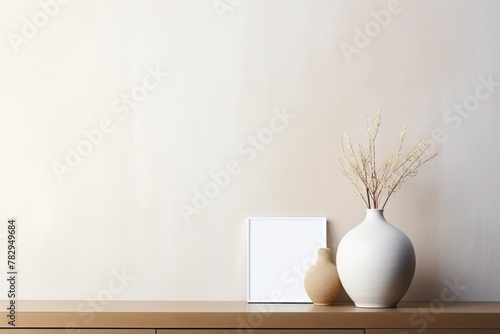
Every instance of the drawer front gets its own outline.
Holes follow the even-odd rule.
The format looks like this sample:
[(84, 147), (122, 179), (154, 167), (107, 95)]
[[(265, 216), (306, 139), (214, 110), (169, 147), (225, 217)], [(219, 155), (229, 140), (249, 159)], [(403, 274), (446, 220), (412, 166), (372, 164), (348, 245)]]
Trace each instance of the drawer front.
[(158, 330), (156, 334), (364, 334), (364, 330), (334, 330), (312, 329), (308, 330), (300, 329), (302, 330), (288, 329), (287, 330), (279, 329), (274, 330), (268, 329), (244, 329), (242, 328), (237, 330), (233, 329), (207, 330), (200, 329), (192, 330)]
[(368, 329), (365, 334), (500, 334), (500, 329), (476, 329), (478, 330), (469, 329), (465, 330), (461, 329), (410, 329), (387, 330), (379, 329)]
[(69, 328), (47, 329), (21, 329), (14, 328), (10, 329), (1, 329), (0, 333), (17, 334), (155, 334), (155, 329), (146, 329), (142, 330), (132, 329), (83, 329)]

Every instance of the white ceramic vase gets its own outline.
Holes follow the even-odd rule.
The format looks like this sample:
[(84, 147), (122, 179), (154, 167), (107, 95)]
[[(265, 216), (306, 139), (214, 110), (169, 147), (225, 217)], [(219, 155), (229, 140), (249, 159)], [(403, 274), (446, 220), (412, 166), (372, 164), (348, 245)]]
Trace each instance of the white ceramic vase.
[(357, 307), (370, 308), (386, 308), (395, 307), (407, 291), (413, 278), (416, 264), (414, 248), (409, 238), (401, 231), (387, 222), (384, 217), (383, 210), (373, 209), (368, 209), (364, 221), (346, 234), (342, 239), (337, 250), (336, 264), (341, 282), (347, 293)]

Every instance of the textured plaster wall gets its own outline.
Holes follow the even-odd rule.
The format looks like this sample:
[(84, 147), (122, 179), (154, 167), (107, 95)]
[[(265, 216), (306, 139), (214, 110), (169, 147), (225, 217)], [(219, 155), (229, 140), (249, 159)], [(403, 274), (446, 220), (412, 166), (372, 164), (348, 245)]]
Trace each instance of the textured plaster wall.
[[(369, 1), (230, 0), (20, 1), (0, 3), (0, 271), (5, 272), (7, 217), (18, 218), (19, 299), (70, 299), (105, 298), (136, 300), (244, 300), (246, 296), (246, 218), (250, 216), (327, 216), (330, 246), (335, 248), (342, 236), (364, 218), (364, 207), (339, 172), (340, 139), (346, 130), (356, 140), (364, 139), (364, 111), (376, 110), (378, 101), (384, 100), (381, 151), (396, 147), (401, 126), (407, 125), (409, 144), (428, 133), (443, 147), (441, 154), (403, 187), (386, 208), (387, 219), (410, 236), (417, 252), (417, 272), (405, 300), (437, 299), (448, 284), (461, 284), (459, 300), (500, 300), (500, 222), (498, 213), (500, 118), (500, 3), (496, 1)], [(0, 291), (7, 291), (6, 280), (1, 280)]]

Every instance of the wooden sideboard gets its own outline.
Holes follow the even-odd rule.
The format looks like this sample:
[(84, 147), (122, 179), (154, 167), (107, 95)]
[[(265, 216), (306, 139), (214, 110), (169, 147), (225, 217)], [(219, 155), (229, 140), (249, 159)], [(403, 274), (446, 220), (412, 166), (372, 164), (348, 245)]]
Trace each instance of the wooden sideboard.
[(444, 304), (440, 302), (404, 303), (393, 309), (362, 309), (346, 303), (332, 306), (314, 306), (310, 304), (248, 304), (244, 302), (175, 302), (141, 301), (86, 302), (70, 301), (17, 301), (15, 328), (8, 325), (8, 313), (5, 308), (6, 303), (2, 302), (0, 333), (11, 334), (58, 334), (69, 333), (92, 334), (283, 334), (419, 334), (500, 334), (500, 303), (456, 303)]

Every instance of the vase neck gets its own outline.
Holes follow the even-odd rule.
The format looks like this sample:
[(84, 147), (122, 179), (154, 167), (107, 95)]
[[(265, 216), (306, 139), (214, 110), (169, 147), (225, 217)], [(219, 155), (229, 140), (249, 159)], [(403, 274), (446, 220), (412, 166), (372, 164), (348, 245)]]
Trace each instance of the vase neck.
[(332, 258), (331, 251), (330, 253), (330, 248), (319, 248), (317, 257), (318, 261), (326, 261), (331, 262)]
[(386, 221), (384, 215), (384, 210), (382, 209), (366, 209), (366, 214), (365, 221), (373, 220), (375, 220), (373, 219)]

